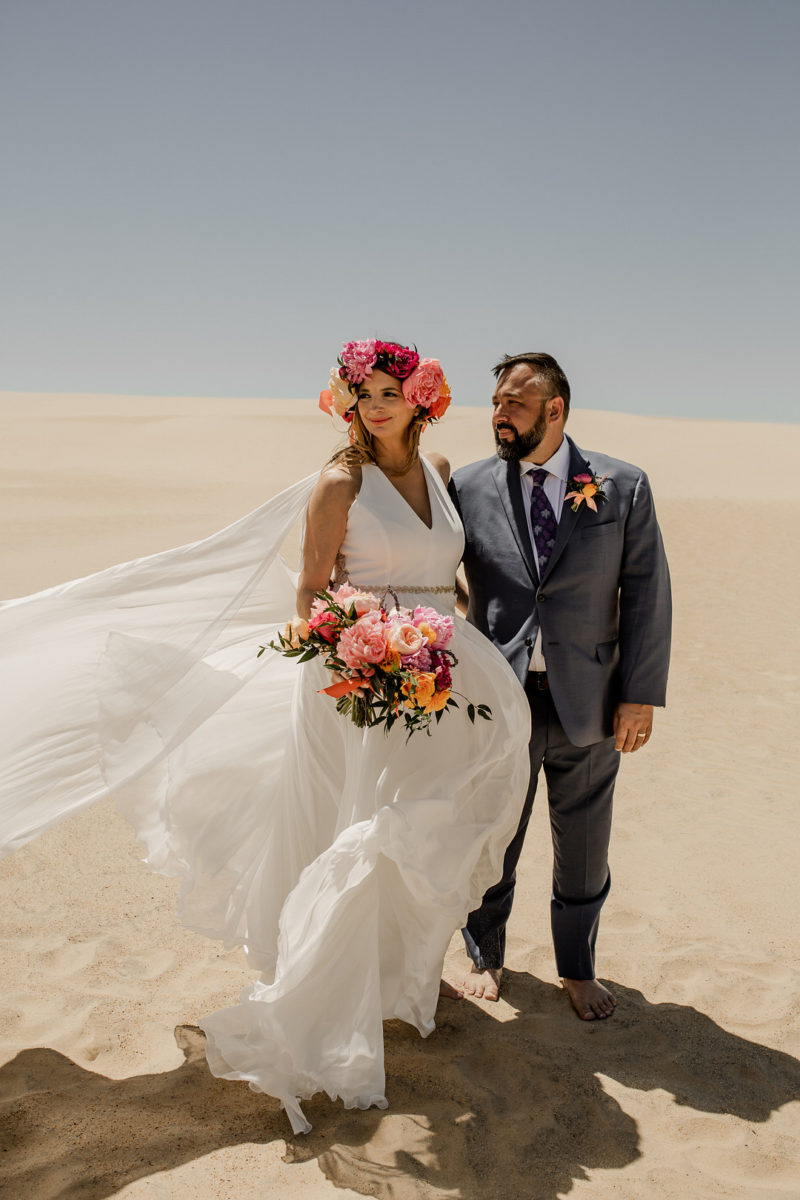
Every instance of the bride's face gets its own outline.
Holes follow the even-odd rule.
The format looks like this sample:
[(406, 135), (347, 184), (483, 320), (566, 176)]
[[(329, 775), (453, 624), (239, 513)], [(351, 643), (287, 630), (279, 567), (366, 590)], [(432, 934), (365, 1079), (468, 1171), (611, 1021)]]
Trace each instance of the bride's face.
[(403, 395), (400, 381), (392, 375), (377, 369), (358, 386), (358, 410), (365, 427), (373, 437), (381, 438), (405, 436), (413, 418), (415, 410), (407, 403)]

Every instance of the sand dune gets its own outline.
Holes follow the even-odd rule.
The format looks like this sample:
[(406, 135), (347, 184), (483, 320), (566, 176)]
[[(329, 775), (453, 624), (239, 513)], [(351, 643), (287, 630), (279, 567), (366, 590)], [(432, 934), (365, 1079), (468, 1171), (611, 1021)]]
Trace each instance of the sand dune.
[[(618, 784), (612, 858), (614, 885), (601, 932), (599, 965), (622, 1001), (612, 1022), (579, 1024), (557, 985), (548, 931), (548, 833), (541, 803), (529, 836), (510, 936), (509, 979), (500, 1004), (442, 1002), (437, 1031), (426, 1041), (395, 1021), (386, 1025), (388, 1112), (349, 1113), (319, 1097), (307, 1106), (314, 1132), (294, 1140), (276, 1102), (209, 1076), (194, 1025), (202, 1014), (230, 1002), (250, 977), (242, 959), (182, 929), (174, 916), (176, 884), (145, 871), (130, 830), (108, 803), (66, 822), (0, 865), (3, 960), (0, 1019), (0, 1196), (28, 1198), (250, 1200), (370, 1195), (386, 1200), (498, 1200), (732, 1198), (774, 1200), (800, 1196), (800, 971), (798, 967), (798, 741), (800, 670), (795, 601), (800, 581), (796, 547), (800, 502), (791, 473), (773, 464), (798, 458), (800, 427), (657, 419), (575, 410), (568, 428), (579, 444), (637, 462), (651, 475), (674, 576), (677, 624), (669, 703), (645, 752), (626, 759)], [(0, 599), (18, 595), (213, 532), (320, 464), (337, 440), (312, 402), (21, 395), (0, 392)], [(492, 453), (487, 411), (457, 408), (426, 438), (458, 464)], [(463, 955), (455, 938), (448, 964), (460, 971)]]

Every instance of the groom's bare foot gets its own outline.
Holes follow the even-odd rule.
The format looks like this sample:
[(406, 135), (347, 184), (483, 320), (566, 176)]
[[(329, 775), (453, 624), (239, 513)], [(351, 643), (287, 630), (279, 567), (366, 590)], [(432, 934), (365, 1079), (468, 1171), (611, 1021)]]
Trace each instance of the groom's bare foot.
[(439, 996), (454, 999), (459, 999), (463, 998), (463, 992), (442, 977), (439, 987)]
[(580, 1018), (586, 1020), (604, 1019), (610, 1016), (613, 1012), (617, 1002), (612, 993), (595, 979), (589, 980), (574, 980), (563, 978), (561, 982), (568, 993), (573, 1007)]
[(491, 1001), (498, 1001), (499, 993), (502, 974), (502, 969), (490, 969), (480, 970), (473, 965), (471, 972), (464, 980), (462, 986), (465, 992), (471, 996)]

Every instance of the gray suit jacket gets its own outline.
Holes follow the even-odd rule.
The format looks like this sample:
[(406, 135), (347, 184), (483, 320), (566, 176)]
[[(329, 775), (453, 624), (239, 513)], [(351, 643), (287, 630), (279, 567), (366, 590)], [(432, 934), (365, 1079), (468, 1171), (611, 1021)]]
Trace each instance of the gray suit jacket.
[(550, 691), (565, 732), (574, 745), (586, 746), (611, 735), (614, 705), (621, 701), (664, 705), (670, 652), (671, 602), (669, 572), (647, 477), (639, 468), (597, 453), (584, 453), (570, 440), (570, 477), (582, 473), (610, 476), (602, 487), (609, 499), (598, 504), (597, 514), (583, 504), (576, 513), (565, 501), (553, 552), (540, 581), (528, 531), (518, 464), (493, 457), (457, 470), (451, 482), (451, 493), (467, 533), (464, 564), (470, 591), (469, 620), (497, 645), (524, 684), (537, 632), (541, 626)]

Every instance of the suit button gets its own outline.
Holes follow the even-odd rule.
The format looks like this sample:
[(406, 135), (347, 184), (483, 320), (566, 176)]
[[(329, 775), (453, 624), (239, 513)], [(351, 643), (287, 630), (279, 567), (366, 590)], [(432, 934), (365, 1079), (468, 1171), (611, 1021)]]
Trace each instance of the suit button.
[(531, 647), (533, 644), (533, 639), (529, 637), (525, 637), (525, 643), (524, 643), (526, 647)]
[(537, 602), (544, 602), (546, 599), (545, 593), (541, 592), (536, 596)]

